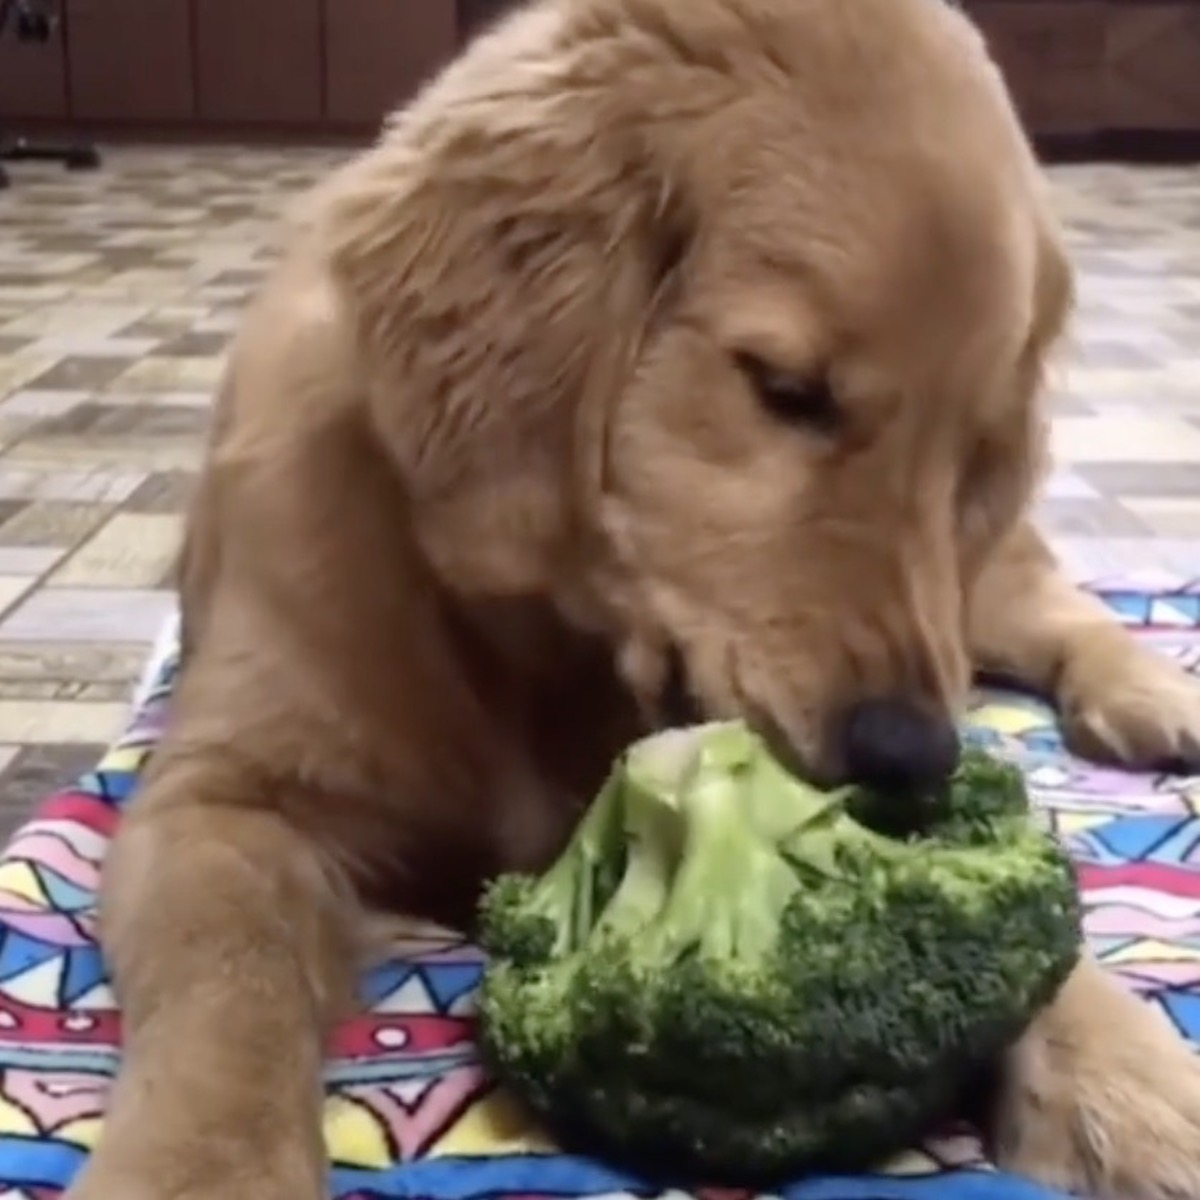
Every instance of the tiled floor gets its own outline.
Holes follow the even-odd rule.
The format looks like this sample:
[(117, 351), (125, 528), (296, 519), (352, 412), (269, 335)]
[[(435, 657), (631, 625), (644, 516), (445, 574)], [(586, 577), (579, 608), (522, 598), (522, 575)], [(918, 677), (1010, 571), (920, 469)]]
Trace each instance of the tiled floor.
[[(10, 824), (38, 795), (75, 774), (119, 727), (130, 687), (171, 599), (164, 585), (175, 545), (181, 502), (197, 458), (212, 386), (227, 336), (271, 254), (273, 219), (285, 197), (319, 176), (337, 156), (328, 151), (130, 150), (110, 153), (99, 174), (67, 175), (52, 167), (17, 167), (12, 190), (0, 194), (0, 827)], [(1057, 378), (1059, 470), (1045, 506), (1046, 518), (1076, 571), (1158, 566), (1200, 572), (1200, 168), (1190, 171), (1071, 168), (1054, 173), (1081, 273), (1081, 309), (1073, 348)]]

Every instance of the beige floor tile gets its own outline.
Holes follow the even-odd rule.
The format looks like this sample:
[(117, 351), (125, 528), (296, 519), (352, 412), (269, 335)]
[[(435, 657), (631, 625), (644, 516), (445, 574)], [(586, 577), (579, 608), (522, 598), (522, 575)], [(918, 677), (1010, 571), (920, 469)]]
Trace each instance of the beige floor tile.
[(51, 575), (48, 582), (51, 587), (113, 587), (154, 588), (160, 585), (178, 554), (182, 519), (173, 515), (137, 513), (120, 513), (114, 517), (84, 544)]
[(116, 471), (131, 469), (142, 477), (153, 472), (194, 469), (199, 465), (199, 448), (193, 439), (185, 443), (144, 438), (136, 436), (117, 439), (104, 439), (86, 436), (46, 439), (30, 436), (22, 439), (9, 450), (5, 457), (14, 467), (28, 467), (45, 471), (75, 469), (80, 472), (89, 467), (106, 468)]
[(152, 644), (173, 606), (173, 597), (165, 591), (133, 588), (108, 589), (54, 587), (37, 590), (0, 620), (0, 642), (41, 641), (88, 643), (135, 643)]
[(38, 546), (0, 545), (0, 576), (32, 577), (36, 580), (46, 574), (59, 563), (67, 551), (62, 547)]
[(7, 643), (0, 641), (0, 679), (24, 683), (40, 680), (47, 681), (56, 686), (66, 684), (127, 684), (136, 678), (144, 663), (145, 648), (136, 644), (74, 644), (66, 642), (32, 640), (23, 642)]
[(1052, 451), (1057, 460), (1077, 463), (1133, 461), (1144, 463), (1189, 461), (1200, 462), (1200, 429), (1181, 419), (1152, 416), (1137, 417), (1138, 416), (1055, 417), (1053, 421)]
[(30, 422), (38, 422), (60, 417), (86, 401), (91, 395), (89, 391), (20, 390), (13, 392), (0, 402), (0, 418), (17, 418)]
[(1194, 498), (1148, 498), (1130, 497), (1125, 500), (1125, 506), (1137, 515), (1156, 536), (1168, 538), (1200, 538), (1200, 495)]
[(38, 306), (55, 302), (61, 302), (70, 296), (71, 290), (68, 284), (11, 285), (5, 283), (3, 277), (0, 277), (0, 305), (10, 304), (15, 312), (27, 311)]
[(134, 493), (146, 477), (146, 472), (105, 464), (65, 462), (56, 468), (44, 458), (8, 466), (0, 459), (0, 500), (26, 500), (48, 504), (104, 506), (122, 504)]
[(0, 699), (0, 742), (28, 745), (41, 745), (79, 742), (97, 744), (107, 743), (119, 733), (127, 714), (125, 702), (20, 701)]
[(191, 359), (147, 357), (136, 363), (116, 379), (111, 386), (115, 390), (128, 392), (145, 391), (211, 391), (219, 381), (222, 367), (220, 360), (210, 359)]
[(115, 334), (146, 315), (148, 309), (144, 306), (111, 305), (107, 306), (91, 306), (80, 304), (72, 304), (60, 307), (56, 306), (0, 323), (0, 335), (19, 335), (35, 339), (58, 336), (69, 337), (103, 338)]
[(102, 524), (114, 511), (113, 506), (94, 503), (41, 501), (27, 504), (0, 526), (0, 545), (21, 548), (72, 548)]
[(33, 357), (47, 358), (64, 357), (109, 358), (123, 360), (131, 360), (148, 354), (157, 349), (160, 343), (159, 339), (121, 336), (87, 335), (77, 333), (42, 336), (29, 344), (21, 353)]
[(7, 611), (36, 584), (36, 576), (26, 576), (0, 575), (0, 617)]
[[(212, 391), (152, 392), (134, 392), (104, 391), (103, 402), (106, 406), (164, 411), (174, 409), (185, 409), (209, 411), (212, 401)], [(190, 443), (197, 449), (194, 437)]]
[(55, 361), (53, 357), (38, 358), (19, 355), (0, 356), (0, 397), (20, 388), (27, 383), (43, 375), (54, 367)]

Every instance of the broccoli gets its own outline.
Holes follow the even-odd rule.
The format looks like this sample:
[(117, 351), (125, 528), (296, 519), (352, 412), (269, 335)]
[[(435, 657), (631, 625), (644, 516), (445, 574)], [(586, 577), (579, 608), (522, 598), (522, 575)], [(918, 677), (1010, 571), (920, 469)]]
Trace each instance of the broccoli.
[(480, 908), (479, 939), (490, 958), (480, 993), (479, 1040), (488, 1067), (565, 1141), (631, 1166), (686, 1177), (745, 1182), (818, 1169), (859, 1170), (905, 1148), (952, 1110), (965, 1082), (1010, 1044), (1064, 981), (1081, 952), (1081, 915), (1072, 863), (1054, 840), (1034, 827), (1019, 771), (971, 750), (946, 794), (928, 805), (920, 834), (884, 834), (890, 798), (848, 789), (824, 793), (790, 775), (745, 724), (732, 722), (671, 731), (638, 742), (623, 755), (559, 861), (542, 877), (503, 875), (487, 888)]

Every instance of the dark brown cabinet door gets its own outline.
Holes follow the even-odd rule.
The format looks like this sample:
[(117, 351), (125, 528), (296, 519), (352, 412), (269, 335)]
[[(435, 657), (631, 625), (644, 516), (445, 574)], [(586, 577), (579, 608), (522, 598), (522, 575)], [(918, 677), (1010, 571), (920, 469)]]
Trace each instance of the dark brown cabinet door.
[(17, 42), (10, 32), (0, 40), (0, 124), (7, 118), (63, 118), (67, 113), (65, 53), (60, 33), (46, 44)]
[(1004, 76), (1027, 129), (1038, 135), (1089, 134), (1099, 132), (1105, 117), (1105, 64), (1107, 5), (1103, 0), (966, 0), (965, 9), (980, 28)]
[(388, 113), (412, 97), (415, 91), (453, 56), (457, 42), (457, 19), (455, 0), (324, 0), (326, 40), (326, 116), (333, 123), (356, 125), (377, 125)]
[(144, 122), (149, 123), (182, 121), (195, 116), (189, 0), (66, 0), (69, 37), (68, 64), (72, 115), (83, 120)]
[(460, 41), (464, 43), (477, 33), (495, 22), (502, 14), (516, 7), (516, 0), (457, 0)]
[(1200, 131), (1200, 2), (1166, 3), (1149, 0), (1117, 0), (1109, 5), (1106, 68), (1106, 124), (1116, 131)]
[(195, 15), (198, 116), (205, 121), (243, 123), (312, 123), (322, 116), (321, 0), (195, 0)]

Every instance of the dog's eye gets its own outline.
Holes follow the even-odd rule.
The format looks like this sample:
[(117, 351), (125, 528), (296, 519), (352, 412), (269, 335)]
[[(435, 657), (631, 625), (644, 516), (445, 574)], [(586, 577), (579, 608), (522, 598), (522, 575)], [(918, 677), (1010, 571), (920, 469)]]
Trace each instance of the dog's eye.
[(826, 378), (820, 375), (805, 376), (777, 369), (753, 355), (739, 354), (737, 361), (740, 369), (750, 382), (764, 408), (773, 416), (781, 420), (808, 425), (829, 433), (837, 427), (840, 414), (837, 400)]

